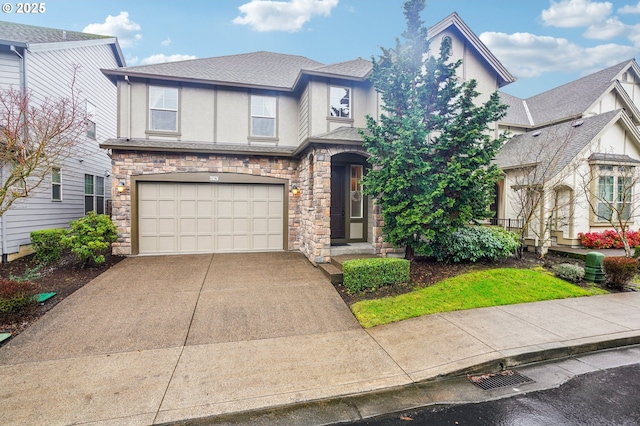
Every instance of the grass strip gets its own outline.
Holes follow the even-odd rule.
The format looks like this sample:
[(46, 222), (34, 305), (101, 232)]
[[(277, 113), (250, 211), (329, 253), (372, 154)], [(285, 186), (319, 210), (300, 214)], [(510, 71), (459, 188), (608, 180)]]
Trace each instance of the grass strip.
[(596, 286), (582, 287), (563, 280), (542, 269), (526, 269), (498, 268), (459, 275), (428, 287), (397, 296), (357, 302), (352, 305), (351, 309), (362, 326), (366, 328), (435, 313), (478, 308), (593, 295), (607, 293), (607, 291)]

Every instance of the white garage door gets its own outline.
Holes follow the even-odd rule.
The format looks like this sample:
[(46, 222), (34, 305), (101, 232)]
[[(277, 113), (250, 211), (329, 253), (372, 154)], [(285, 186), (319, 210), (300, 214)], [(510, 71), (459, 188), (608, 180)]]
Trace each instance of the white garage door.
[(284, 207), (282, 185), (255, 184), (166, 183), (142, 182), (138, 184), (138, 222), (139, 254), (217, 252), (271, 251), (283, 249)]

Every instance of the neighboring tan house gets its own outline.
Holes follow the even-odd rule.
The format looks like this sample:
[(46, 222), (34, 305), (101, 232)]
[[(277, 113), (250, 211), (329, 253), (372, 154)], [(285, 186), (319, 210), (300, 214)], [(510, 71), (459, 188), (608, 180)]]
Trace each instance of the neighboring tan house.
[[(288, 250), (300, 251), (315, 263), (329, 262), (331, 254), (344, 247), (383, 255), (394, 250), (383, 243), (381, 211), (362, 191), (360, 180), (369, 164), (358, 129), (366, 126), (365, 116), (380, 117), (380, 99), (368, 79), (372, 66), (369, 60), (360, 59), (327, 65), (304, 57), (266, 52), (251, 53), (171, 63), (102, 70), (118, 87), (118, 136), (101, 144), (112, 154), (114, 185), (113, 220), (119, 230), (119, 239), (113, 246), (114, 253), (124, 255), (175, 253), (269, 251)], [(464, 59), (460, 72), (462, 79), (478, 79), (480, 91), (487, 96), (514, 79), (455, 13), (430, 29), (431, 48), (436, 52), (444, 36), (452, 39), (454, 59)]]
[[(640, 68), (634, 60), (629, 60), (527, 99), (519, 99), (501, 92), (503, 102), (509, 105), (507, 116), (498, 125), (498, 130), (507, 130), (516, 135), (502, 148), (495, 162), (504, 172), (505, 179), (499, 183), (495, 222), (502, 224), (514, 224), (528, 216), (528, 209), (534, 206), (534, 214), (527, 230), (528, 244), (536, 246), (562, 245), (567, 246), (580, 246), (578, 234), (611, 228), (611, 224), (592, 211), (585, 197), (589, 196), (598, 211), (607, 212), (606, 202), (598, 203), (592, 194), (606, 194), (612, 203), (622, 197), (622, 183), (632, 172), (638, 177), (640, 161)], [(629, 203), (625, 209), (631, 214), (638, 210)], [(640, 188), (631, 188), (632, 201)]]
[(32, 92), (32, 103), (47, 97), (70, 97), (73, 67), (78, 66), (75, 86), (80, 92), (82, 106), (87, 108), (90, 118), (87, 124), (87, 134), (78, 143), (77, 154), (55, 168), (53, 172), (33, 194), (17, 201), (0, 219), (0, 237), (2, 260), (5, 262), (29, 251), (30, 231), (49, 228), (67, 227), (69, 222), (82, 216), (91, 209), (101, 214), (106, 212), (111, 186), (111, 161), (106, 151), (99, 148), (101, 142), (114, 137), (116, 133), (116, 123), (117, 93), (111, 82), (101, 73), (100, 69), (122, 67), (125, 63), (116, 38), (63, 30), (32, 26), (0, 21), (0, 91), (11, 88)]

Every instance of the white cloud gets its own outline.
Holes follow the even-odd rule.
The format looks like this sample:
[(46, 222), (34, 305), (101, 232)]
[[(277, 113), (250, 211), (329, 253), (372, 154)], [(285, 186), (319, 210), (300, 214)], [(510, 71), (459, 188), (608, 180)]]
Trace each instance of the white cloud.
[(607, 40), (614, 38), (618, 36), (625, 35), (628, 31), (628, 27), (616, 17), (605, 20), (605, 22), (590, 26), (585, 32), (583, 36), (590, 39)]
[(118, 38), (120, 46), (124, 48), (130, 47), (137, 41), (141, 39), (142, 35), (138, 33), (141, 29), (140, 25), (134, 22), (129, 19), (129, 13), (125, 11), (121, 11), (119, 15), (116, 16), (108, 15), (104, 23), (95, 23), (87, 25), (82, 31), (86, 33), (114, 36)]
[(232, 22), (242, 25), (249, 25), (254, 31), (280, 31), (295, 32), (300, 30), (314, 15), (329, 16), (333, 8), (337, 6), (339, 0), (296, 0), (284, 1), (262, 0), (253, 0), (238, 7), (240, 13), (245, 15), (236, 17)]
[(162, 47), (163, 46), (167, 46), (171, 44), (171, 40), (168, 36), (166, 39), (161, 42)]
[(618, 13), (625, 14), (640, 14), (640, 2), (638, 2), (638, 4), (634, 6), (626, 5), (621, 8), (618, 9)]
[(558, 2), (551, 0), (551, 7), (542, 11), (541, 16), (544, 25), (549, 26), (565, 28), (580, 27), (590, 26), (603, 21), (611, 14), (613, 6), (611, 2), (596, 2), (589, 0), (562, 0)]
[(632, 27), (631, 26), (629, 31), (628, 38), (635, 44), (633, 45), (639, 49), (640, 49), (640, 24), (636, 24), (636, 25)]
[(142, 65), (147, 65), (161, 63), (181, 61), (188, 60), (197, 59), (197, 57), (192, 55), (175, 54), (173, 55), (155, 54), (141, 60), (140, 63)]
[(509, 34), (493, 32), (481, 33), (480, 38), (496, 56), (516, 77), (525, 78), (536, 77), (548, 72), (570, 72), (600, 69), (623, 61), (632, 57), (639, 52), (635, 47), (615, 44), (606, 44), (588, 48), (582, 47), (566, 39), (547, 36), (539, 36), (528, 33), (519, 33)]

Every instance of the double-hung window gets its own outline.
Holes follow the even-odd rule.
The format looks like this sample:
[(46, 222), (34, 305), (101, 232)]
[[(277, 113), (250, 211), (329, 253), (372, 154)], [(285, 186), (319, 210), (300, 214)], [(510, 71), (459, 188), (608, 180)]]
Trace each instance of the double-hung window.
[(251, 136), (257, 137), (276, 138), (276, 133), (277, 105), (276, 98), (272, 96), (252, 95), (251, 98)]
[(98, 214), (104, 214), (105, 197), (104, 196), (104, 177), (85, 174), (84, 177), (84, 185), (85, 209), (84, 207), (85, 214), (90, 211), (94, 211)]
[(161, 132), (178, 132), (178, 88), (154, 86), (149, 86), (149, 130)]
[(330, 89), (330, 108), (329, 115), (332, 117), (351, 118), (351, 89), (344, 87), (335, 87), (331, 86)]
[(633, 198), (633, 173), (635, 173), (635, 168), (631, 166), (598, 165), (597, 198), (596, 222), (610, 222), (619, 218), (624, 221), (629, 220), (632, 208)]
[(52, 201), (62, 201), (62, 191), (61, 168), (52, 168), (51, 175), (51, 197)]

